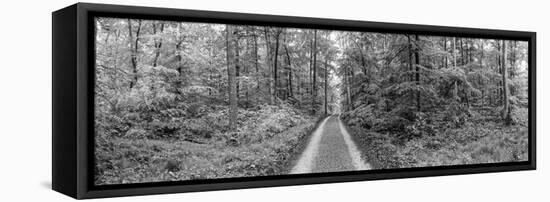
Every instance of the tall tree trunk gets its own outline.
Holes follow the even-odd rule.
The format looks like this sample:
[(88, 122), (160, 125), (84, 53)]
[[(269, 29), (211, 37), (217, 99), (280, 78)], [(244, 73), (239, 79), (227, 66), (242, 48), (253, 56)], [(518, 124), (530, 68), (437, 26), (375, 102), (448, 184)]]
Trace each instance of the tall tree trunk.
[(347, 92), (346, 90), (347, 98), (347, 111), (352, 110), (351, 93), (351, 82), (350, 80), (351, 64), (349, 64), (345, 67), (347, 67), (345, 70), (345, 75), (347, 86), (346, 84)]
[(312, 75), (313, 79), (312, 92), (312, 113), (315, 114), (316, 112), (315, 106), (316, 104), (317, 89), (316, 82), (317, 76), (316, 69), (317, 51), (317, 30), (314, 30), (314, 35), (313, 54), (313, 71)]
[[(419, 51), (420, 53), (419, 47), (419, 43), (418, 45), (419, 40), (419, 36), (417, 35), (415, 35), (415, 60), (416, 68), (415, 72), (416, 78), (415, 77), (416, 83), (416, 85), (419, 86), (420, 84), (420, 58)], [(421, 110), (420, 99), (420, 91), (417, 90), (416, 95), (417, 112)]]
[[(502, 51), (503, 53), (502, 45), (500, 41), (497, 41), (497, 47), (499, 54), (497, 54), (497, 62), (498, 64), (497, 73), (502, 75), (503, 73), (503, 66), (504, 66), (502, 62), (503, 61), (502, 56), (503, 56)], [(501, 102), (503, 99), (503, 90), (504, 89), (500, 88), (497, 93), (498, 93), (497, 97)], [(503, 82), (502, 80), (498, 82), (500, 86), (503, 86)]]
[(513, 41), (513, 44), (511, 46), (510, 69), (509, 78), (515, 78), (513, 77), (517, 76), (517, 69), (516, 65), (517, 55), (516, 50), (517, 52), (517, 41)]
[[(484, 39), (480, 39), (480, 56), (479, 60), (480, 68), (483, 69), (484, 50)], [(482, 88), (481, 93), (482, 93), (481, 98), (481, 105), (484, 105), (484, 99), (486, 92), (485, 94), (486, 89), (484, 88)], [(485, 85), (484, 81), (481, 82), (483, 82), (482, 85)]]
[(274, 89), (275, 89), (274, 94), (275, 94), (275, 98), (279, 98), (280, 94), (279, 84), (278, 77), (278, 55), (279, 45), (280, 31), (277, 31), (276, 35), (275, 33), (275, 49), (274, 58), (274, 62), (273, 67), (274, 65), (273, 71)]
[(480, 60), (479, 58), (480, 67), (483, 68), (484, 51), (484, 43), (483, 39), (480, 39)]
[(506, 42), (504, 39), (502, 42), (502, 81), (503, 100), (504, 105), (503, 108), (503, 118), (506, 125), (510, 125), (511, 123), (511, 113), (509, 101), (509, 92), (507, 78), (508, 80), (507, 71), (508, 73), (506, 66), (506, 56), (507, 58), (506, 51)]
[(132, 22), (129, 18), (128, 21), (129, 40), (132, 45), (131, 51), (131, 55), (130, 60), (131, 58), (132, 73), (133, 77), (130, 83), (130, 88), (133, 88), (137, 83), (138, 78), (137, 67), (137, 56), (139, 48), (139, 40), (141, 28), (142, 21), (138, 19), (138, 26), (136, 32), (135, 39), (133, 36)]
[(313, 69), (313, 40), (311, 40), (310, 43), (309, 64), (308, 77), (308, 85), (307, 89), (309, 89), (309, 94), (312, 95), (313, 93), (312, 86), (313, 88), (313, 79), (312, 75)]
[(444, 42), (444, 53), (445, 51), (444, 60), (444, 64), (445, 68), (448, 68), (448, 58), (447, 53), (448, 55), (447, 48), (447, 38), (445, 37), (443, 38)]
[(324, 109), (324, 113), (325, 115), (328, 114), (328, 99), (327, 95), (328, 89), (328, 68), (327, 61), (325, 58), (325, 64), (324, 62), (325, 69), (324, 80), (324, 102), (325, 104)]
[(288, 97), (293, 97), (292, 76), (293, 77), (291, 61), (291, 57), (289, 52), (288, 49), (287, 45), (284, 46), (287, 58), (288, 72), (289, 70), (288, 77), (288, 83), (287, 81), (288, 87)]
[(271, 58), (270, 53), (270, 43), (268, 27), (265, 27), (264, 29), (264, 33), (266, 44), (266, 56), (265, 60), (266, 66), (268, 69), (268, 78), (269, 84), (268, 82), (269, 98), (269, 102), (272, 106), (274, 103), (274, 87), (273, 82), (274, 82), (271, 78), (272, 75), (269, 75), (270, 74), (272, 74)]
[[(250, 77), (250, 64), (246, 56), (252, 57), (252, 49), (250, 48), (251, 40), (250, 38), (245, 38), (245, 44), (244, 51), (246, 55), (242, 57), (244, 57), (245, 58), (243, 62), (244, 73), (249, 79)], [(245, 89), (245, 104), (246, 108), (250, 107), (250, 92), (249, 94), (250, 88), (250, 84), (248, 80), (247, 80), (242, 83), (244, 83), (243, 86)], [(250, 35), (249, 31), (247, 29), (245, 35), (248, 36)]]
[[(159, 39), (154, 39), (155, 54), (152, 66), (155, 67), (158, 65), (158, 61), (160, 56), (160, 51), (162, 46), (163, 40), (161, 36)], [(153, 34), (155, 35), (157, 34), (157, 30), (156, 25), (157, 24), (153, 23)], [(161, 23), (160, 26), (160, 33), (163, 33), (164, 29), (164, 23)]]
[(464, 54), (465, 56), (463, 42), (463, 38), (460, 38), (460, 54), (461, 62), (461, 66), (464, 66), (465, 65)]
[(467, 42), (468, 46), (468, 53), (469, 63), (472, 63), (473, 62), (472, 51), (472, 45), (473, 47), (472, 40), (470, 39), (467, 40), (468, 44)]
[(240, 55), (239, 40), (239, 36), (236, 36), (238, 32), (236, 27), (233, 28), (234, 47), (234, 51), (233, 49), (234, 54), (235, 64), (235, 75), (236, 95), (237, 105), (239, 104), (240, 96), (240, 83), (239, 79), (241, 70), (240, 63)]
[(260, 81), (259, 76), (260, 78), (259, 69), (259, 64), (258, 47), (258, 41), (256, 33), (255, 32), (253, 36), (254, 40), (254, 53), (255, 61), (254, 59), (255, 66), (256, 88), (256, 92), (259, 93), (260, 91)]
[[(210, 82), (211, 81), (214, 79), (213, 75), (213, 71), (212, 67), (214, 66), (213, 61), (214, 56), (213, 49), (214, 49), (213, 47), (209, 47), (209, 57), (210, 59), (208, 61), (209, 66), (208, 70), (209, 74), (208, 78)], [(213, 91), (212, 88), (208, 88), (208, 95), (211, 96), (213, 95)]]
[[(495, 59), (494, 57), (495, 67), (491, 66), (491, 69), (497, 74), (501, 74), (500, 71), (500, 54), (501, 56), (500, 49), (500, 41), (496, 40), (494, 45), (497, 51), (497, 54), (495, 54)], [(500, 88), (498, 89), (493, 88), (489, 93), (491, 93), (488, 95), (490, 99), (490, 104), (493, 105), (497, 105), (500, 103), (498, 103), (500, 99)], [(501, 86), (500, 80), (496, 80), (496, 79), (491, 77), (491, 83), (496, 83), (495, 87), (496, 86)]]
[[(453, 38), (453, 47), (452, 52), (454, 67), (457, 68), (456, 51), (456, 38)], [(457, 100), (458, 102), (458, 84), (456, 80), (453, 85), (454, 85), (453, 98)]]
[(234, 28), (230, 25), (226, 25), (226, 45), (227, 63), (228, 79), (229, 89), (228, 93), (229, 101), (229, 127), (230, 131), (236, 131), (237, 107), (237, 99), (236, 78), (235, 80), (236, 74), (236, 64), (235, 49)]
[[(185, 38), (180, 36), (177, 40), (175, 46), (174, 52), (175, 56), (175, 60), (177, 60), (177, 67), (176, 67), (178, 74), (179, 78), (175, 81), (175, 85), (176, 93), (179, 95), (183, 94), (182, 93), (180, 89), (182, 85), (184, 72), (183, 55), (180, 53), (184, 52), (181, 50), (184, 42)], [(183, 32), (182, 27), (182, 23), (178, 23), (178, 32)]]
[(451, 51), (453, 59), (453, 66), (456, 67), (457, 67), (456, 51), (456, 38), (453, 38), (453, 49)]
[(407, 35), (408, 45), (408, 65), (409, 67), (407, 75), (409, 76), (409, 81), (413, 81), (413, 73), (412, 75), (413, 67), (413, 52), (412, 43), (410, 35)]

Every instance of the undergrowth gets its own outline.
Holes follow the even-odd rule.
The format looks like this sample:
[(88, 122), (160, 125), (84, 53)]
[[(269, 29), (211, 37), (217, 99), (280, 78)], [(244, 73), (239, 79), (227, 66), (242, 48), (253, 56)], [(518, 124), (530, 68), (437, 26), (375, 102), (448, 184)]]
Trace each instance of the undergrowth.
[[(153, 182), (240, 177), (274, 175), (283, 174), (285, 167), (296, 147), (304, 137), (308, 135), (315, 125), (315, 120), (287, 106), (271, 106), (265, 105), (256, 111), (239, 109), (238, 119), (241, 124), (236, 132), (226, 131), (217, 129), (226, 127), (227, 120), (220, 117), (226, 117), (227, 110), (222, 110), (203, 115), (200, 126), (186, 125), (177, 125), (177, 127), (187, 127), (170, 130), (158, 130), (154, 127), (148, 128), (129, 129), (122, 135), (96, 136), (96, 159), (95, 180), (97, 185), (108, 184)], [(191, 132), (200, 138), (189, 139)], [(173, 138), (158, 138), (161, 136)]]
[[(527, 161), (528, 151), (527, 110), (526, 108), (514, 109), (516, 123), (507, 127), (499, 121), (498, 112), (484, 109), (477, 109), (470, 111), (471, 115), (464, 116), (463, 120), (453, 119), (457, 122), (446, 120), (445, 114), (450, 112), (432, 114), (430, 118), (423, 117), (407, 124), (403, 124), (402, 128), (410, 128), (406, 132), (398, 133), (391, 129), (375, 131), (373, 127), (367, 129), (363, 126), (355, 124), (352, 120), (348, 118), (348, 125), (357, 143), (361, 145), (363, 157), (377, 169), (438, 166), (508, 162)], [(437, 121), (437, 115), (441, 115), (441, 121)], [(451, 123), (451, 125), (441, 123)]]

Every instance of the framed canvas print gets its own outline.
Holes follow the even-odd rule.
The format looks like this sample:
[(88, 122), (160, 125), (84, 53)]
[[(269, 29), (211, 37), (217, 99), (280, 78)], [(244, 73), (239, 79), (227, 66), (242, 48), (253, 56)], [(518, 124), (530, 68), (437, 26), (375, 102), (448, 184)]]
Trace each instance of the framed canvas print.
[(524, 170), (535, 170), (535, 111), (536, 33), (527, 32), (295, 17), (79, 3), (53, 12), (53, 189), (75, 198), (89, 198), (291, 185)]

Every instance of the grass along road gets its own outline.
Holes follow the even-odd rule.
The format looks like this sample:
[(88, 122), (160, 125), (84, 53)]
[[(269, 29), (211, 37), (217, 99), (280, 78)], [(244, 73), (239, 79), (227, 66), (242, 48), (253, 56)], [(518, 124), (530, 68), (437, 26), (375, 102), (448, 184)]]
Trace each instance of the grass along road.
[(370, 169), (370, 165), (364, 162), (356, 145), (349, 134), (346, 130), (338, 116), (333, 115), (324, 119), (319, 126), (313, 133), (305, 149), (294, 166), (291, 170), (291, 174), (309, 173), (332, 172), (359, 170), (366, 170)]

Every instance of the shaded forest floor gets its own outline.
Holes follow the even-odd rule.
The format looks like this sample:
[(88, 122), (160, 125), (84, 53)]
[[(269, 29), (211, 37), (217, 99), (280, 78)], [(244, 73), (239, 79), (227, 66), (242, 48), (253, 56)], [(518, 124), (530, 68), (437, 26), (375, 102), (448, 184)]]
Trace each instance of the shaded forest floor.
[[(316, 125), (317, 119), (286, 107), (267, 106), (258, 111), (239, 110), (239, 118), (242, 124), (239, 128), (239, 132), (218, 132), (206, 138), (192, 140), (185, 138), (152, 138), (152, 135), (135, 137), (130, 131), (120, 137), (96, 138), (96, 185), (109, 184), (134, 183), (170, 181), (260, 176), (286, 174), (292, 161), (293, 156), (299, 152), (307, 138)], [(187, 133), (184, 129), (179, 133)], [(215, 125), (205, 126), (215, 128)], [(201, 124), (212, 123), (206, 121)], [(183, 134), (179, 136), (187, 136)]]
[(398, 133), (375, 131), (348, 124), (348, 129), (357, 143), (362, 153), (362, 157), (376, 169), (419, 167), (489, 163), (524, 161), (528, 160), (527, 108), (523, 108), (516, 110), (520, 120), (516, 125), (504, 126), (497, 112), (486, 109), (472, 110), (474, 115), (460, 127), (441, 127), (435, 135), (414, 135)]

